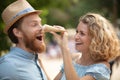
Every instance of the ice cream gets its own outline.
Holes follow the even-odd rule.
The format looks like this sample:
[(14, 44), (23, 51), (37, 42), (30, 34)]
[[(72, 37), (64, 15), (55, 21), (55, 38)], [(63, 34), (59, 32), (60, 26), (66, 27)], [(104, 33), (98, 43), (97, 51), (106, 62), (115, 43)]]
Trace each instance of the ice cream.
[(42, 26), (44, 27), (41, 28), (43, 28), (45, 32), (52, 32), (50, 31), (57, 32), (64, 32), (65, 30), (63, 27), (59, 26), (51, 26), (46, 24)]

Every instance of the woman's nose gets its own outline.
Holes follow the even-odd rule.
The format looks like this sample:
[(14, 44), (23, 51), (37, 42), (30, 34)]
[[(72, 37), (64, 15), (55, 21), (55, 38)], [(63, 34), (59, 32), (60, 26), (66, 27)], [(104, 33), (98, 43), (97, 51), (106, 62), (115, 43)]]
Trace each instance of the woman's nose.
[(75, 34), (75, 39), (79, 39), (80, 37), (78, 33)]

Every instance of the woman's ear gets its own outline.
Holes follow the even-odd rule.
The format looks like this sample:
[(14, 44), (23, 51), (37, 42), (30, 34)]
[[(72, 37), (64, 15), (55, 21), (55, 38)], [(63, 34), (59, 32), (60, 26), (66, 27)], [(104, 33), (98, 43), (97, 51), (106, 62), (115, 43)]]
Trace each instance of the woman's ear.
[(16, 28), (15, 29), (14, 27), (13, 32), (16, 37), (22, 37), (21, 31)]

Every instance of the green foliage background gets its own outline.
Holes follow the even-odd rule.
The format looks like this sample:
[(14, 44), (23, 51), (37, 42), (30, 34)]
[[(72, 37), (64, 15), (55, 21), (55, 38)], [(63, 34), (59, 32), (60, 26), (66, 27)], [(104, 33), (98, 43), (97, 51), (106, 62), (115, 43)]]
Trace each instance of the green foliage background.
[[(29, 3), (36, 9), (42, 10), (42, 14), (39, 16), (42, 18), (42, 22), (43, 24), (56, 25), (60, 25), (65, 27), (66, 28), (75, 28), (77, 26), (79, 18), (84, 14), (88, 12), (94, 12), (99, 13), (108, 19), (114, 24), (117, 25), (117, 21), (120, 17), (120, 0), (28, 0)], [(4, 51), (9, 50), (10, 46), (12, 45), (10, 41), (7, 37), (6, 34), (3, 33), (4, 24), (1, 17), (0, 18), (0, 52)], [(2, 12), (6, 7), (7, 6), (11, 3), (15, 1), (16, 0), (2, 0), (0, 3), (0, 15)], [(48, 39), (48, 41), (51, 37), (51, 35), (49, 34), (47, 34), (46, 39)]]

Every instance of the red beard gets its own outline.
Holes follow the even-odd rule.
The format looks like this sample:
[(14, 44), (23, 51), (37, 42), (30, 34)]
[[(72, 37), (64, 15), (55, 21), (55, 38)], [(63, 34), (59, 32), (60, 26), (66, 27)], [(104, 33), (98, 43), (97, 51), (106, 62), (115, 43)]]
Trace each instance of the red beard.
[(24, 40), (25, 47), (37, 53), (41, 53), (45, 51), (46, 49), (46, 47), (44, 41), (42, 43), (38, 44), (36, 40), (36, 37), (31, 37), (30, 39), (25, 35), (23, 36), (25, 37)]

